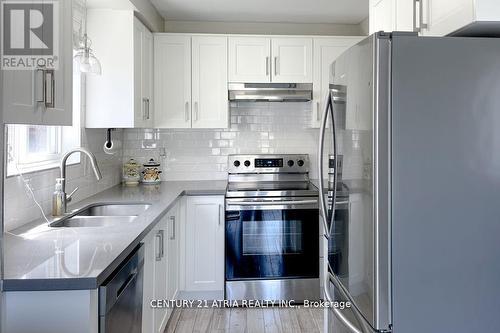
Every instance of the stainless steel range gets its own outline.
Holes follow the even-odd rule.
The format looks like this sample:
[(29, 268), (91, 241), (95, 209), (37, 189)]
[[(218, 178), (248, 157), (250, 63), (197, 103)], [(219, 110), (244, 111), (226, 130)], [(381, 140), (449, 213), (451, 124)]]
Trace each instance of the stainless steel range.
[(318, 190), (309, 181), (309, 155), (289, 155), (229, 155), (229, 172), (226, 196), (225, 247), (225, 297), (229, 300), (289, 300), (299, 301), (319, 299), (320, 295), (319, 268), (319, 219)]

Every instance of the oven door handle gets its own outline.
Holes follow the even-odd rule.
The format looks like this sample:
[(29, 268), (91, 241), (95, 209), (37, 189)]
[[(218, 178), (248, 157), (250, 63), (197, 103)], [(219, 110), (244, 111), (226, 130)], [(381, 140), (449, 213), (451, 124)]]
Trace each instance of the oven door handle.
[(293, 201), (295, 200), (281, 201), (231, 201), (227, 201), (227, 205), (230, 206), (261, 206), (282, 205), (299, 205), (316, 204), (319, 202), (318, 201), (314, 199), (315, 200), (301, 200)]

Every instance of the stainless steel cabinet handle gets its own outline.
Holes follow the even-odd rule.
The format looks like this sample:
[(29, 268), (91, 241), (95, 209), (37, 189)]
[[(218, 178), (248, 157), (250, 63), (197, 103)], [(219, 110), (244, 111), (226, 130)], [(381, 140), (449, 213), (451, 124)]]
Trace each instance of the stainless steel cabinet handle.
[(198, 121), (199, 117), (198, 102), (195, 102), (194, 105), (194, 121)]
[[(48, 91), (46, 88), (46, 92), (45, 105), (48, 108), (54, 108), (55, 106), (55, 72), (52, 68), (51, 70), (45, 70), (46, 75), (45, 79), (49, 81), (50, 85), (50, 89)], [(47, 85), (44, 86), (47, 87)]]
[(42, 83), (42, 93), (41, 99), (35, 100), (39, 103), (43, 103), (46, 108), (55, 108), (55, 94), (56, 90), (55, 85), (55, 72), (53, 69), (49, 70), (41, 68), (37, 69), (37, 73), (41, 73)]
[(45, 104), (46, 98), (46, 83), (45, 70), (41, 68), (39, 68), (35, 71), (38, 72), (36, 73), (40, 75), (42, 83), (42, 89), (40, 98), (37, 99), (36, 102)]
[(175, 240), (176, 234), (176, 217), (174, 216), (170, 216), (170, 220), (172, 221), (172, 233), (170, 237), (170, 240)]
[(320, 103), (319, 100), (317, 103), (316, 101), (316, 120), (319, 121), (321, 120)]
[(426, 29), (428, 28), (428, 24), (426, 23), (424, 23), (424, 6), (423, 1), (425, 0), (419, 0), (420, 4), (420, 29)]
[(146, 98), (143, 98), (142, 101), (142, 120), (146, 120), (147, 119), (146, 116)]
[[(334, 306), (331, 307), (336, 317), (340, 319), (340, 320), (345, 326), (346, 327), (351, 330), (352, 333), (364, 333), (360, 330), (353, 324), (343, 315), (339, 309)], [(325, 283), (324, 286), (324, 290), (325, 296), (328, 302), (332, 303), (333, 301), (329, 288), (330, 282), (334, 283), (335, 288), (342, 290), (339, 288), (337, 288), (337, 286), (333, 276), (328, 272), (326, 275)]]
[(218, 224), (219, 226), (221, 225), (222, 215), (222, 205), (219, 204), (218, 220)]
[[(414, 32), (422, 32), (423, 29), (428, 29), (428, 24), (424, 23), (423, 16), (424, 11), (423, 0), (414, 0), (414, 13), (413, 18)], [(417, 9), (418, 11), (418, 17), (417, 14)]]
[(269, 62), (269, 58), (267, 55), (266, 60), (266, 76), (269, 76), (270, 73), (269, 64), (270, 66)]
[(190, 120), (189, 109), (189, 102), (186, 101), (185, 104), (185, 120), (186, 122)]
[(150, 120), (150, 102), (149, 98), (146, 98), (146, 116), (147, 120)]
[(278, 57), (274, 57), (274, 74), (277, 75), (278, 75)]
[(155, 235), (159, 242), (159, 248), (158, 252), (156, 256), (156, 261), (161, 261), (164, 255), (164, 230), (158, 230), (157, 234)]

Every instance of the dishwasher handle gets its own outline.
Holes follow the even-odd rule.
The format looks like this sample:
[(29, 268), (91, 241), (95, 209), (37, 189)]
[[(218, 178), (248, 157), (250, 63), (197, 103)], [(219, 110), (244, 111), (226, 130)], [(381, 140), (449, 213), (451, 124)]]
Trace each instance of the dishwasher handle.
[(144, 244), (140, 243), (123, 262), (99, 288), (99, 314), (103, 316), (110, 311), (127, 289), (131, 286), (143, 269), (144, 263)]

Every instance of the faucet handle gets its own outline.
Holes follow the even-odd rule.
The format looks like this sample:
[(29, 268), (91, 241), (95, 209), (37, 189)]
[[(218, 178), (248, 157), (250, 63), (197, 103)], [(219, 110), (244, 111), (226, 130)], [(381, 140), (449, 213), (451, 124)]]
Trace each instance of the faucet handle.
[(70, 194), (66, 196), (66, 202), (70, 202), (72, 199), (72, 197), (79, 188), (80, 187), (76, 187)]

